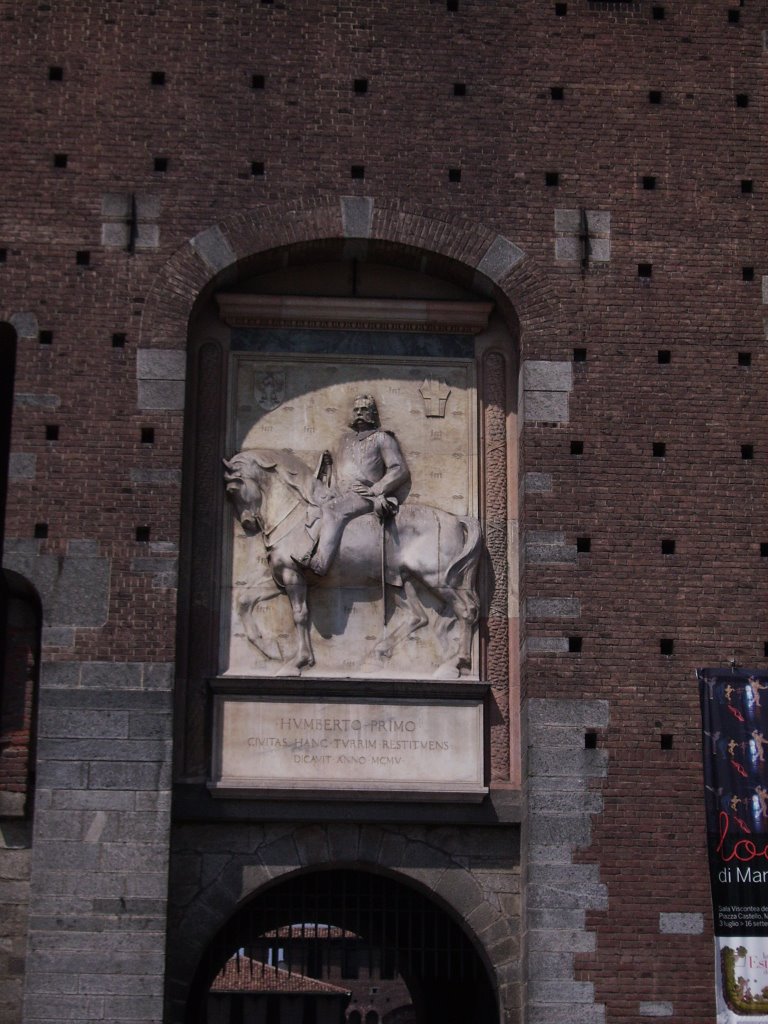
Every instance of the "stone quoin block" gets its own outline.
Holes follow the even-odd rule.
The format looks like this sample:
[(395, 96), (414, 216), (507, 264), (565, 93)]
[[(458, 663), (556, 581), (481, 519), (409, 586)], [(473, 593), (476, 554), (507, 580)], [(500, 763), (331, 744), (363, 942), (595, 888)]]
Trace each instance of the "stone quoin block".
[(374, 199), (367, 197), (343, 196), (340, 201), (341, 205), (341, 213), (344, 236), (348, 238), (370, 238), (373, 217)]
[(13, 313), (9, 319), (19, 338), (37, 338), (39, 331), (38, 320), (36, 314), (30, 311)]
[(559, 598), (527, 598), (525, 604), (525, 614), (528, 619), (546, 619), (550, 618), (559, 619), (571, 619), (580, 617), (580, 603), (578, 599), (569, 597), (561, 597)]
[(644, 1001), (639, 1003), (638, 1010), (639, 1015), (645, 1017), (670, 1017), (674, 1015), (674, 1007), (673, 1003), (666, 1001)]
[(150, 348), (138, 350), (136, 372), (138, 387), (138, 408), (149, 410), (156, 409), (183, 410), (186, 372), (186, 354), (182, 351)]
[(206, 265), (212, 272), (217, 273), (236, 261), (236, 255), (231, 246), (229, 241), (218, 226), (214, 226), (194, 237), (191, 241), (191, 245)]
[(552, 474), (528, 471), (524, 477), (524, 489), (525, 493), (532, 494), (536, 493), (545, 494), (552, 493), (553, 487), (553, 481)]
[(43, 555), (38, 553), (39, 542), (18, 541), (6, 543), (5, 566), (21, 574), (35, 586), (43, 604), (43, 620), (46, 625), (91, 627), (103, 625), (106, 620), (108, 609), (110, 562), (108, 558)]
[(504, 279), (525, 256), (524, 252), (516, 245), (505, 237), (497, 236), (485, 253), (477, 266), (477, 271), (497, 283)]
[(664, 934), (691, 935), (701, 934), (704, 929), (703, 913), (685, 913), (663, 912), (659, 914), (659, 933)]
[(573, 386), (572, 362), (559, 361), (527, 360), (523, 365), (520, 380), (520, 389), (519, 400), (522, 407), (522, 415), (525, 422), (566, 423), (569, 419), (569, 407), (568, 396)]
[(12, 452), (9, 457), (8, 477), (10, 481), (34, 480), (36, 473), (36, 455), (31, 453)]

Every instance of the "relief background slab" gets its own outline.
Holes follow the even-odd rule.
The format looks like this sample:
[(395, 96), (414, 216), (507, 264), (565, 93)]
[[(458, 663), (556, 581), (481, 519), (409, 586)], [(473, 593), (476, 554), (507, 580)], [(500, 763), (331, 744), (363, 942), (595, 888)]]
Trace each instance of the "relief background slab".
[[(296, 354), (237, 351), (232, 354), (227, 453), (258, 448), (289, 449), (314, 471), (324, 450), (333, 450), (346, 429), (353, 398), (362, 393), (371, 393), (377, 401), (382, 429), (394, 431), (411, 471), (411, 483), (404, 502), (419, 502), (459, 515), (477, 515), (478, 487), (475, 363), (473, 359), (409, 356)], [(445, 645), (452, 642), (450, 631), (442, 640), (437, 629), (441, 619), (436, 598), (420, 591), (430, 623), (399, 645), (390, 659), (381, 659), (372, 653), (385, 625), (380, 582), (365, 587), (346, 587), (332, 576), (309, 590), (315, 667), (302, 671), (303, 676), (354, 678), (425, 678), (444, 660)], [(274, 587), (261, 536), (247, 536), (231, 515), (225, 521), (225, 568), (222, 598), (221, 672), (232, 675), (273, 676), (281, 661), (265, 658), (245, 637), (236, 602), (248, 593), (264, 597), (256, 611), (262, 635), (272, 637), (274, 659), (289, 657), (297, 644), (288, 599)], [(439, 397), (427, 404), (421, 393), (425, 380), (438, 382), (437, 395), (450, 389), (442, 415), (427, 415), (427, 411), (440, 411)], [(380, 526), (373, 516), (365, 516), (346, 527), (372, 530), (380, 544)], [(388, 588), (387, 620), (397, 613), (392, 588)], [(477, 637), (469, 678), (477, 678)], [(333, 345), (325, 331), (324, 345)]]

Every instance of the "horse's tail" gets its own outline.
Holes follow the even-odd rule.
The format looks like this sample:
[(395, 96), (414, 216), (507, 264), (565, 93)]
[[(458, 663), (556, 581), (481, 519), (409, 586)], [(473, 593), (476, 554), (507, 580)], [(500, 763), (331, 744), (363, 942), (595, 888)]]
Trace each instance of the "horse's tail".
[(478, 520), (473, 517), (464, 517), (458, 517), (465, 535), (465, 542), (464, 546), (452, 563), (447, 567), (445, 575), (446, 584), (451, 587), (460, 587), (474, 591), (473, 582), (473, 576), (478, 563), (483, 541), (482, 532)]

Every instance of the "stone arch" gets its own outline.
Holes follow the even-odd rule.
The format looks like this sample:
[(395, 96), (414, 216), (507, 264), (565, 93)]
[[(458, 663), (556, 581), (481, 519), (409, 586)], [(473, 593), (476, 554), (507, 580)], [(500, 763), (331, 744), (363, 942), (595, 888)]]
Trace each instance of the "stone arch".
[(521, 340), (543, 329), (550, 335), (560, 327), (557, 304), (548, 302), (544, 278), (536, 263), (514, 242), (494, 230), (442, 210), (429, 209), (420, 204), (358, 196), (328, 196), (313, 200), (274, 204), (235, 215), (200, 232), (177, 250), (156, 276), (142, 312), (139, 345), (145, 348), (184, 349), (190, 315), (202, 295), (237, 272), (237, 265), (259, 253), (328, 240), (388, 244), (399, 248), (435, 254), (458, 269), (466, 284), (494, 297), (508, 322), (519, 321)]
[[(217, 291), (226, 290), (247, 277), (279, 269), (290, 269), (315, 259), (347, 259), (362, 254), (438, 277), (493, 299), (517, 351), (509, 364), (513, 374), (527, 344), (549, 350), (558, 334), (564, 335), (564, 316), (559, 305), (549, 300), (545, 277), (538, 263), (507, 237), (448, 212), (409, 203), (365, 197), (327, 196), (308, 201), (268, 205), (235, 215), (201, 232), (182, 246), (160, 270), (147, 297), (140, 327), (139, 394), (145, 383), (174, 391), (167, 408), (180, 409), (184, 403), (184, 351), (195, 329), (196, 318)], [(492, 496), (498, 507), (488, 518), (494, 532), (494, 547), (505, 562), (504, 574), (498, 574), (497, 601), (489, 613), (501, 632), (508, 629), (505, 595), (507, 584), (507, 471), (516, 471), (515, 451), (507, 438), (506, 447), (490, 445), (499, 465), (492, 478), (502, 482)], [(186, 731), (187, 738), (176, 745), (178, 774), (198, 780), (205, 774), (202, 715), (192, 710), (184, 727), (177, 724), (188, 710), (179, 696), (176, 732)], [(180, 588), (179, 619), (183, 636), (194, 636), (199, 643), (192, 657), (181, 644), (176, 667), (180, 678), (187, 678), (187, 664), (208, 664), (216, 641), (216, 625), (198, 629), (185, 602), (191, 584)], [(495, 720), (494, 764), (508, 761), (513, 781), (520, 780), (516, 728), (512, 745), (505, 735), (507, 711), (500, 711)], [(214, 371), (225, 372), (214, 344), (204, 372), (187, 363), (186, 403), (193, 410), (201, 406), (196, 381), (205, 380), (213, 388)], [(516, 402), (517, 392), (512, 375), (487, 401), (502, 414), (493, 414), (484, 428), (488, 437), (507, 428), (503, 409)], [(505, 656), (494, 660), (500, 677), (492, 682), (517, 688), (517, 609)], [(499, 381), (506, 372), (502, 355), (489, 351), (487, 380)], [(209, 563), (198, 562), (198, 577), (213, 578), (218, 571), (217, 555), (211, 549)], [(213, 410), (200, 433), (207, 437), (220, 428), (221, 412)], [(211, 535), (199, 512), (201, 505), (186, 498), (185, 509), (195, 507), (201, 534)], [(218, 490), (218, 476), (200, 485), (207, 495)], [(540, 418), (557, 420), (560, 412), (547, 406)], [(155, 381), (149, 365), (155, 366), (163, 380)], [(185, 427), (191, 435), (195, 418), (190, 416)], [(540, 393), (546, 399), (551, 397), (546, 386)], [(506, 768), (496, 777), (509, 779)]]
[[(499, 891), (499, 874), (489, 877), (487, 889), (482, 888), (469, 868), (440, 845), (445, 836), (431, 843), (429, 829), (410, 828), (407, 835), (401, 830), (369, 825), (335, 825), (316, 825), (244, 827), (239, 852), (222, 858), (215, 844), (208, 844), (204, 825), (186, 837), (185, 870), (170, 901), (177, 907), (171, 929), (178, 939), (168, 949), (169, 1021), (183, 1022), (190, 985), (210, 941), (239, 910), (265, 890), (293, 876), (317, 870), (344, 868), (383, 875), (414, 888), (463, 926), (495, 988), (500, 1007), (516, 1004), (515, 989), (519, 984), (519, 933), (515, 916), (510, 915), (508, 901), (516, 895), (518, 876), (512, 873)], [(195, 887), (195, 895), (184, 904), (181, 890), (190, 884), (192, 874), (202, 883)]]

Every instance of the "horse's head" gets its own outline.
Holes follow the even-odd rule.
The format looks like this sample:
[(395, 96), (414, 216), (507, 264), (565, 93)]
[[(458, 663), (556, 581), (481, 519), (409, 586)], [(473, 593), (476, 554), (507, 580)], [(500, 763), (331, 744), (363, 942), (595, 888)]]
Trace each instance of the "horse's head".
[(236, 516), (247, 533), (257, 533), (260, 528), (258, 513), (261, 504), (262, 494), (256, 477), (259, 470), (258, 464), (243, 453), (238, 453), (230, 460), (222, 459), (225, 469), (224, 478), (227, 495), (234, 505)]

